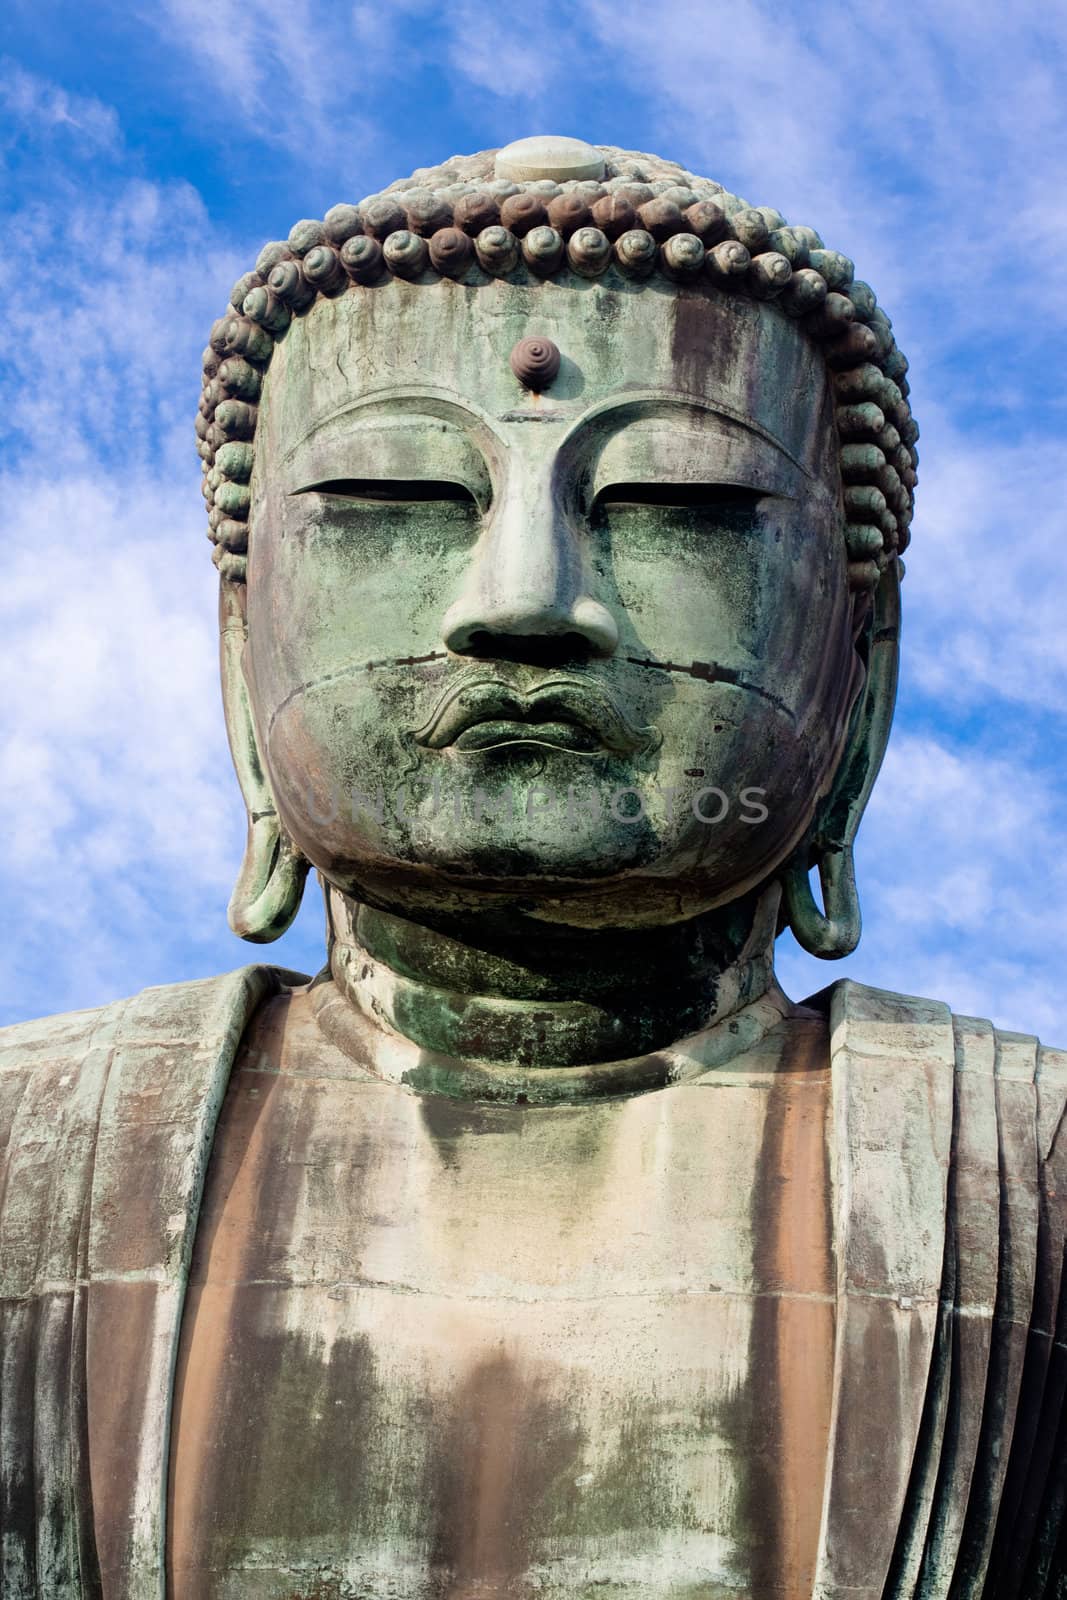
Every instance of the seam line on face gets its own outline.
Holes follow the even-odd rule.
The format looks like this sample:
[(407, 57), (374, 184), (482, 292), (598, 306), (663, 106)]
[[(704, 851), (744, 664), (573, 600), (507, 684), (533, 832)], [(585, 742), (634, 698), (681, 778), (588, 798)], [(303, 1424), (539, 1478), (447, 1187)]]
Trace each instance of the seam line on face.
[(671, 673), (681, 673), (709, 683), (723, 682), (746, 690), (768, 701), (793, 722), (797, 721), (794, 712), (781, 698), (762, 686), (743, 677), (738, 670), (713, 662), (696, 661), (686, 664), (627, 656), (624, 660), (633, 665)]
[(432, 651), (423, 655), (373, 660), (340, 669), (300, 684), (290, 691), (275, 709), (270, 718), (271, 729), (277, 718), (295, 698), (305, 693), (311, 688), (326, 685), (365, 672), (371, 672), (378, 669), (400, 666), (411, 666), (450, 659), (447, 651)]
[[(629, 664), (653, 670), (687, 675), (710, 683), (723, 682), (746, 690), (769, 702), (795, 724), (795, 713), (779, 696), (742, 676), (738, 670), (718, 663), (697, 661), (687, 664), (630, 656), (622, 658)], [(432, 651), (422, 655), (373, 660), (336, 671), (298, 685), (280, 702), (271, 717), (270, 727), (292, 701), (312, 688), (329, 684), (360, 673), (400, 666), (410, 666), (448, 660), (449, 652)]]

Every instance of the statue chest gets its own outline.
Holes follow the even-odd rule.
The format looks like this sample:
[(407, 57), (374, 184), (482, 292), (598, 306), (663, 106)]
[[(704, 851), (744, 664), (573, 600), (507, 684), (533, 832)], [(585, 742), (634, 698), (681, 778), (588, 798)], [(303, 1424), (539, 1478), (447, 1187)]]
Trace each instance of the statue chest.
[(833, 1370), (834, 1312), (825, 1031), (816, 1022), (796, 1024), (788, 1045), (770, 1040), (717, 1076), (628, 1099), (558, 1108), (478, 1105), (422, 1096), (371, 1078), (328, 1052), (244, 1051), (235, 1070), (215, 1141), (182, 1332), (172, 1434), (168, 1563), (174, 1597), (372, 1597), (627, 1594), (656, 1597), (810, 1590), (818, 1547)]

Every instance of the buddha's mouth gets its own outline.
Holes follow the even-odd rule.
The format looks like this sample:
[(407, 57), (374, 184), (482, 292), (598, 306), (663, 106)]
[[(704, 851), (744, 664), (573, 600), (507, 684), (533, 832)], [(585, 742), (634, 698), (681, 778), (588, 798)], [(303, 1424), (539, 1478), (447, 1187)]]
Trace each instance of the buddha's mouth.
[(518, 744), (530, 744), (586, 753), (592, 753), (604, 747), (599, 739), (588, 729), (574, 723), (557, 720), (530, 722), (502, 719), (490, 719), (475, 724), (462, 731), (452, 742), (452, 748), (465, 752), (488, 750)]
[(661, 738), (658, 728), (635, 726), (605, 690), (584, 680), (557, 676), (524, 693), (497, 677), (478, 676), (455, 683), (442, 695), (426, 723), (412, 731), (416, 743), (436, 751), (450, 748), (467, 753), (526, 743), (582, 753), (643, 754), (658, 748)]

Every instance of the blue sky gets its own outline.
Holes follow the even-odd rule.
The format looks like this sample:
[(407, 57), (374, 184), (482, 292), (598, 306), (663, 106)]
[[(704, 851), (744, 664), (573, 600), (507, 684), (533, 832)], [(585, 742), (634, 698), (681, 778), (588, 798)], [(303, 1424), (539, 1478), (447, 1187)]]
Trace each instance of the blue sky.
[[(905, 595), (904, 675), (892, 749), (861, 834), (857, 860), (867, 931), (855, 957), (831, 966), (780, 943), (780, 974), (797, 998), (846, 972), (1067, 1044), (1067, 727), (1065, 332), (1067, 328), (1067, 14), (1061, 6), (904, 0), (826, 7), (684, 0), (543, 0), (538, 4), (181, 0), (92, 7), (11, 0), (0, 33), (0, 285), (7, 327), (0, 370), (0, 487), (7, 531), (0, 588), (0, 788), (5, 802), (0, 839), (0, 1021), (102, 1002), (152, 984), (229, 969), (256, 955), (227, 931), (224, 909), (243, 845), (243, 818), (226, 751), (215, 677), (215, 602), (192, 431), (205, 333), (262, 242), (340, 200), (356, 200), (419, 166), (544, 130), (659, 152), (820, 230), (874, 286), (910, 359), (923, 465)], [(269, 958), (307, 971), (322, 961), (321, 902), (311, 890), (298, 922)]]

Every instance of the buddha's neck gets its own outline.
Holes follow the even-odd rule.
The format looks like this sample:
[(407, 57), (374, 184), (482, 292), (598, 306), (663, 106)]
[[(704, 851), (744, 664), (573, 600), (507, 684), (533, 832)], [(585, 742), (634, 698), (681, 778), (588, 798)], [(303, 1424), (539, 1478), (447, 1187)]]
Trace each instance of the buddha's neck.
[(724, 1024), (773, 988), (773, 947), (779, 899), (776, 889), (722, 910), (666, 927), (644, 930), (579, 930), (489, 914), (470, 923), (428, 927), (328, 892), (331, 976), (349, 1006), (417, 1047), (418, 1057), (473, 1064), (474, 1075), (491, 1082), (495, 1072), (510, 1083), (517, 1074), (570, 1082), (585, 1070), (603, 1080), (606, 1066), (646, 1058), (706, 1029)]

